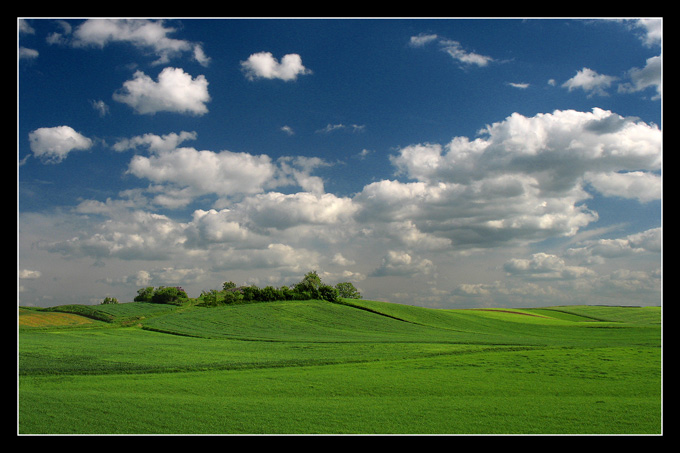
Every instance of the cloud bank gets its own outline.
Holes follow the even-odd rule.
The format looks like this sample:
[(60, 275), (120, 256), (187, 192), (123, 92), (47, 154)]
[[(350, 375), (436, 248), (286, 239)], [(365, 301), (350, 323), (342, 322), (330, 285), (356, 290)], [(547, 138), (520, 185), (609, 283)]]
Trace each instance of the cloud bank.
[[(118, 151), (146, 149), (148, 155), (136, 154), (129, 161), (128, 174), (151, 184), (145, 189), (127, 191), (119, 200), (83, 200), (76, 213), (101, 219), (67, 240), (41, 242), (38, 248), (73, 259), (91, 258), (100, 261), (112, 259), (147, 262), (191, 263), (194, 278), (205, 278), (209, 273), (258, 269), (282, 279), (314, 268), (339, 279), (345, 276), (367, 283), (366, 279), (425, 277), (435, 282), (455, 260), (456, 254), (508, 250), (552, 238), (573, 237), (599, 217), (586, 203), (595, 193), (647, 202), (660, 199), (661, 133), (657, 126), (598, 109), (588, 112), (565, 110), (528, 117), (515, 114), (481, 129), (478, 138), (455, 137), (447, 144), (422, 143), (403, 147), (391, 156), (396, 178), (367, 183), (360, 192), (346, 197), (324, 192), (323, 183), (313, 171), (328, 164), (317, 158), (293, 156), (273, 160), (269, 156), (227, 151), (211, 151), (179, 146), (197, 136), (189, 131), (159, 136), (149, 134), (122, 140), (112, 147)], [(631, 273), (601, 275), (591, 267), (624, 256), (659, 256), (660, 229), (623, 239), (583, 244), (562, 254), (544, 253), (510, 258), (502, 267), (508, 280), (491, 284), (465, 283), (431, 296), (426, 302), (432, 304), (446, 300), (511, 300), (550, 291), (560, 293), (562, 286), (577, 283), (601, 290), (614, 291), (619, 278), (631, 279), (653, 290), (659, 275)], [(153, 212), (157, 209), (187, 207), (207, 196), (214, 197), (213, 208), (196, 208), (186, 222)], [(61, 155), (74, 147), (73, 143), (52, 152)], [(45, 131), (36, 134), (36, 142), (46, 143)], [(149, 276), (161, 272), (149, 268)]]

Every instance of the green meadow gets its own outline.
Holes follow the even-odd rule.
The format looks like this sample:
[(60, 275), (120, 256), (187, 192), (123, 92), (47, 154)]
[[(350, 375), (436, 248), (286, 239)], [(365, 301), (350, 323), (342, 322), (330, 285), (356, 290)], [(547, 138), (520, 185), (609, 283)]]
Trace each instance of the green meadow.
[(336, 303), (319, 300), (264, 302), (207, 307), (189, 303), (176, 305), (136, 302), (91, 306), (63, 306), (50, 309), (18, 308), (18, 434), (662, 434), (662, 388), (661, 307), (564, 306), (535, 309), (434, 309), (373, 301), (344, 299)]

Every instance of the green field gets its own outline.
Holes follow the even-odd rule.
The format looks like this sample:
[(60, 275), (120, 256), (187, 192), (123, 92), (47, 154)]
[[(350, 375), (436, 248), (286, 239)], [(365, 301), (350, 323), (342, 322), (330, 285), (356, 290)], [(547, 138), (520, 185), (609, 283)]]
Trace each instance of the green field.
[(109, 305), (60, 307), (56, 310), (20, 308), (18, 328), (18, 434), (662, 434), (661, 307), (566, 306), (535, 309), (497, 310), (465, 309), (445, 310), (361, 300), (336, 303), (312, 300), (256, 303), (219, 307), (180, 306), (135, 302)]

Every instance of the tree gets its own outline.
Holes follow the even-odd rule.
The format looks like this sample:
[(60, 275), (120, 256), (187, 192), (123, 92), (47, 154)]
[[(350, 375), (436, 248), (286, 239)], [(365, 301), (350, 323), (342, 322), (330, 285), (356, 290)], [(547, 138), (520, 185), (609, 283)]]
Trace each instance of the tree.
[(102, 305), (107, 304), (118, 304), (118, 300), (116, 298), (106, 297), (105, 297), (103, 301), (104, 302), (101, 302)]
[(154, 287), (151, 286), (149, 287), (142, 288), (138, 290), (137, 295), (134, 299), (135, 302), (151, 302), (152, 298), (154, 294)]
[(299, 292), (309, 292), (314, 295), (317, 294), (318, 290), (322, 283), (320, 278), (316, 271), (309, 271), (300, 282), (295, 285), (295, 290)]
[(250, 285), (252, 286), (242, 287), (241, 292), (243, 296), (243, 300), (246, 301), (251, 301), (256, 299), (256, 293), (258, 292), (258, 288), (254, 285)]
[(230, 281), (223, 283), (223, 290), (225, 291), (236, 288), (236, 284), (234, 282)]
[(224, 295), (224, 301), (223, 299), (224, 304), (232, 304), (237, 303), (242, 300), (243, 300), (243, 295), (238, 291), (227, 291)]
[(188, 298), (187, 294), (181, 288), (175, 287), (159, 287), (154, 293), (151, 299), (151, 302), (165, 304), (178, 302), (180, 299), (184, 299)]
[(214, 289), (212, 289), (208, 291), (202, 291), (201, 295), (203, 299), (205, 305), (210, 306), (214, 306), (218, 305), (218, 291)]
[(361, 299), (362, 297), (360, 293), (351, 282), (344, 282), (336, 284), (335, 288), (338, 290), (340, 298), (357, 299)]
[(337, 302), (339, 299), (339, 291), (335, 288), (329, 285), (321, 284), (318, 289), (318, 293), (320, 298), (327, 301), (332, 302)]

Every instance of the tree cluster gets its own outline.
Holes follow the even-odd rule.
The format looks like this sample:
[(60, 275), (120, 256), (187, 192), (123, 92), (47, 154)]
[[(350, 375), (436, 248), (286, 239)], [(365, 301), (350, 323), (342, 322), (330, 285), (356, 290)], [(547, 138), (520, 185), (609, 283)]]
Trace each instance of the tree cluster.
[(106, 296), (104, 299), (100, 304), (101, 305), (114, 304), (118, 304), (118, 302), (117, 298), (113, 297), (114, 298)]
[(204, 305), (210, 306), (248, 302), (287, 301), (296, 300), (325, 300), (331, 302), (337, 302), (342, 298), (353, 298), (358, 299), (362, 296), (350, 282), (340, 283), (334, 287), (323, 283), (315, 270), (307, 273), (301, 281), (291, 286), (284, 286), (277, 288), (270, 286), (260, 288), (255, 285), (237, 287), (232, 281), (224, 282), (222, 291), (213, 290), (205, 291), (200, 295)]
[(137, 295), (134, 299), (135, 302), (147, 302), (163, 304), (176, 304), (180, 303), (184, 300), (188, 299), (186, 292), (180, 287), (166, 287), (162, 286), (157, 288), (151, 287), (140, 288)]

